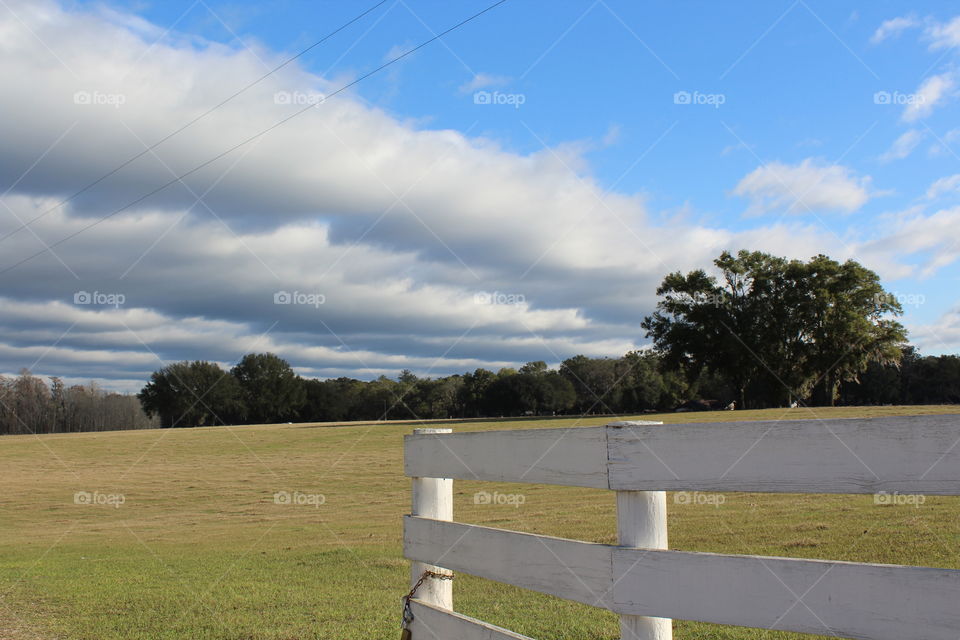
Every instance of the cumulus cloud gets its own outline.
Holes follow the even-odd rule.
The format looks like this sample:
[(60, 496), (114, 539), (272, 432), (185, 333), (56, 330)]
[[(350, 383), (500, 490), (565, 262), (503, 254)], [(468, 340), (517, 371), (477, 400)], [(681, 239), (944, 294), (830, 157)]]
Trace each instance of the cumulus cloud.
[(877, 44), (889, 38), (897, 36), (906, 29), (919, 26), (920, 22), (913, 16), (901, 16), (885, 21), (877, 28), (870, 40), (872, 43)]
[(907, 122), (912, 122), (930, 115), (935, 108), (946, 101), (949, 97), (956, 84), (955, 74), (951, 71), (931, 76), (924, 80), (913, 95), (913, 99), (906, 106), (902, 115), (902, 119)]
[[(0, 238), (0, 270), (27, 261), (0, 275), (0, 371), (15, 372), (23, 366), (72, 379), (98, 378), (127, 390), (164, 362), (203, 357), (229, 366), (247, 351), (275, 351), (308, 377), (393, 375), (405, 368), (433, 376), (538, 359), (554, 362), (576, 353), (616, 356), (645, 342), (638, 321), (655, 306), (654, 289), (666, 272), (703, 266), (724, 249), (752, 248), (803, 259), (821, 251), (840, 257), (856, 256), (862, 245), (812, 225), (780, 224), (736, 231), (653, 216), (641, 196), (602, 190), (573, 146), (550, 148), (529, 154), (509, 153), (491, 140), (414, 126), (347, 93), (335, 97), (86, 231), (85, 227), (332, 92), (339, 84), (292, 64), (61, 208), (58, 201), (201, 113), (281, 61), (273, 51), (240, 49), (172, 34), (155, 43), (164, 31), (123, 13), (66, 9), (52, 2), (6, 0), (17, 14), (0, 11), (1, 70), (6, 84), (0, 95), (0, 180), (16, 187), (0, 198)], [(845, 167), (817, 165), (809, 159), (797, 166), (769, 165), (744, 178), (737, 190), (762, 206), (855, 210), (868, 200), (867, 183)], [(892, 264), (897, 247), (882, 246), (882, 237), (869, 247), (870, 266)], [(77, 236), (45, 253), (44, 248), (72, 234)], [(27, 231), (18, 222), (40, 217)]]
[[(260, 74), (279, 60), (272, 52), (235, 49), (208, 42), (152, 41), (156, 34), (109, 14), (66, 11), (54, 3), (21, 3), (0, 18), (7, 54), (0, 61), (8, 86), (2, 96), (0, 175), (16, 188), (0, 200), (0, 237), (4, 235), (1, 270), (19, 262), (70, 234), (78, 236), (0, 276), (0, 293), (10, 314), (19, 300), (53, 325), (43, 333), (27, 319), (4, 324), (0, 372), (34, 364), (36, 352), (57, 343), (35, 366), (41, 371), (82, 376), (83, 353), (91, 352), (90, 376), (102, 349), (118, 350), (114, 375), (124, 379), (144, 376), (162, 360), (204, 357), (227, 363), (249, 350), (273, 350), (287, 357), (306, 375), (376, 375), (407, 369), (443, 374), (480, 366), (497, 367), (532, 359), (558, 360), (574, 354), (617, 355), (642, 343), (638, 321), (652, 307), (652, 290), (667, 270), (692, 267), (723, 247), (730, 234), (705, 228), (687, 230), (699, 242), (697, 252), (665, 242), (678, 230), (652, 226), (640, 197), (603, 191), (586, 175), (577, 175), (571, 149), (547, 149), (530, 155), (509, 154), (490, 141), (450, 131), (418, 129), (348, 95), (338, 96), (86, 232), (83, 227), (298, 110), (336, 85), (293, 64), (62, 208), (54, 208), (61, 197), (113, 168)], [(149, 326), (65, 332), (78, 314), (86, 319), (149, 317)], [(120, 308), (76, 307), (73, 297), (82, 292), (124, 296)], [(300, 294), (307, 304), (274, 304), (275, 293)], [(44, 216), (29, 229), (17, 231), (20, 221)]]
[(908, 157), (925, 136), (924, 132), (917, 130), (908, 130), (896, 139), (888, 150), (879, 156), (880, 162), (887, 162)]
[(781, 210), (791, 214), (824, 211), (854, 212), (863, 206), (870, 198), (868, 191), (870, 177), (856, 177), (850, 168), (839, 165), (818, 164), (814, 159), (808, 158), (797, 165), (789, 165), (778, 162), (773, 162), (760, 166), (742, 179), (733, 190), (735, 194), (749, 199), (751, 203), (748, 213), (758, 214)]

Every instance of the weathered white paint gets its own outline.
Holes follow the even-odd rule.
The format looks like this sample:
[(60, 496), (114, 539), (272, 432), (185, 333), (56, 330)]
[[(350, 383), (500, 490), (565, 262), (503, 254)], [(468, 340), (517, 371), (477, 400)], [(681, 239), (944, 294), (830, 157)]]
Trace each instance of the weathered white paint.
[(608, 428), (609, 484), (611, 489), (826, 493), (865, 493), (888, 492), (960, 495), (960, 415), (931, 415), (910, 417), (720, 423)]
[(493, 432), (471, 432), (440, 436), (415, 434), (405, 437), (405, 472), (407, 476), (423, 476), (506, 482), (522, 482), (603, 488), (608, 488), (606, 468), (607, 464), (606, 437), (603, 428), (571, 428), (567, 429), (542, 429)]
[(404, 523), (404, 554), (407, 558), (440, 564), (451, 569), (588, 604), (608, 608), (610, 584), (610, 546), (509, 531), (472, 525), (437, 521), (408, 516)]
[(956, 640), (960, 635), (960, 571), (918, 567), (669, 551), (643, 552), (613, 550), (615, 608), (638, 612), (655, 612), (675, 618), (873, 640)]
[(476, 619), (430, 605), (415, 599), (410, 601), (414, 619), (410, 626), (414, 640), (533, 640), (527, 637)]
[[(668, 640), (671, 618), (872, 640), (960, 640), (960, 570), (669, 551), (667, 547), (665, 490), (848, 493), (888, 492), (960, 495), (960, 416), (920, 416), (895, 418), (668, 425), (613, 423), (604, 427), (450, 434), (448, 430), (421, 430), (406, 439), (405, 470), (414, 480), (414, 515), (405, 518), (404, 555), (415, 561), (414, 578), (426, 567), (441, 566), (608, 609), (621, 615), (623, 640)], [(452, 523), (452, 478), (557, 484), (613, 489), (618, 491), (618, 547)], [(523, 639), (517, 634), (453, 613), (448, 581), (421, 586), (420, 620), (417, 637), (493, 640)]]
[[(450, 522), (453, 517), (453, 479), (438, 477), (413, 477), (412, 482), (412, 515)], [(453, 608), (452, 591), (452, 581), (428, 577), (416, 592), (416, 597), (425, 602), (449, 610)], [(448, 572), (442, 567), (415, 561), (411, 565), (411, 587), (415, 584), (427, 570), (442, 573)], [(450, 434), (452, 429), (415, 429), (414, 433), (423, 436), (430, 434)]]
[[(618, 539), (620, 546), (628, 548), (668, 549), (666, 494), (661, 491), (618, 491), (616, 495), (617, 499), (617, 517)], [(621, 640), (672, 640), (672, 621), (668, 618), (622, 614), (620, 618)]]
[(930, 495), (960, 495), (960, 415), (932, 415), (868, 419), (840, 419), (656, 425), (644, 424), (583, 428), (460, 433), (445, 436), (415, 435), (406, 438), (405, 468), (407, 476), (419, 476), (552, 484), (624, 490), (679, 490), (821, 493), (920, 493)]
[(421, 561), (442, 563), (452, 569), (632, 615), (654, 616), (872, 640), (956, 640), (960, 635), (960, 571), (947, 569), (623, 548), (407, 516), (405, 520), (405, 555)]

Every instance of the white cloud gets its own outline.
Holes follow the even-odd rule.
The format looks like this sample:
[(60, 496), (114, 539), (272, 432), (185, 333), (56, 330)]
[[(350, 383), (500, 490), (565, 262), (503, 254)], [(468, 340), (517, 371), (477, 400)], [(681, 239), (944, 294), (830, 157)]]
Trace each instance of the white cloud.
[(490, 87), (502, 86), (507, 84), (511, 81), (510, 77), (491, 74), (481, 72), (473, 76), (473, 78), (459, 87), (460, 93), (472, 93), (478, 90)]
[[(795, 222), (731, 232), (682, 219), (658, 221), (639, 196), (601, 190), (572, 145), (525, 155), (507, 152), (491, 141), (451, 131), (422, 129), (343, 93), (174, 186), (56, 247), (56, 254), (80, 276), (75, 278), (48, 252), (0, 276), (0, 372), (34, 364), (37, 372), (116, 381), (121, 389), (148, 375), (162, 361), (202, 357), (229, 365), (246, 352), (271, 350), (287, 358), (305, 375), (393, 375), (403, 368), (436, 375), (539, 359), (552, 362), (574, 354), (617, 355), (644, 342), (638, 322), (655, 304), (654, 290), (666, 272), (702, 267), (724, 249), (751, 248), (802, 259), (821, 251), (837, 257), (857, 257), (858, 238), (838, 237), (813, 224)], [(14, 230), (21, 219), (39, 216), (67, 194), (144, 149), (141, 142), (158, 140), (253, 79), (281, 60), (276, 54), (196, 41), (155, 41), (151, 26), (83, 11), (65, 11), (49, 1), (16, 2), (19, 20), (0, 11), (5, 89), (0, 95), (0, 182), (11, 185), (66, 130), (62, 139), (0, 203), (0, 237)], [(92, 190), (31, 226), (47, 244), (79, 231), (95, 217), (111, 211), (303, 107), (297, 101), (338, 86), (293, 64), (172, 139)], [(840, 166), (821, 166), (808, 159), (799, 165), (767, 165), (743, 179), (737, 190), (760, 207), (812, 208), (854, 211), (869, 199), (869, 179)], [(37, 238), (25, 231), (0, 242), (0, 271), (44, 248)], [(901, 249), (884, 235), (863, 250), (869, 267), (909, 269), (895, 261)], [(120, 309), (75, 305), (72, 297), (80, 290), (124, 293), (126, 302)], [(274, 292), (323, 293), (320, 306), (274, 304)], [(122, 106), (74, 102), (79, 91), (124, 95)], [(516, 304), (477, 304), (479, 292), (500, 292)], [(902, 233), (918, 233), (926, 228), (919, 218)], [(948, 220), (932, 219), (942, 240)], [(65, 69), (42, 43), (51, 42)]]
[(881, 162), (888, 162), (899, 159), (903, 159), (910, 155), (925, 136), (924, 132), (917, 130), (908, 130), (896, 139), (888, 150), (878, 157)]
[(749, 199), (751, 203), (748, 213), (757, 214), (783, 209), (788, 213), (806, 213), (812, 211), (833, 211), (852, 212), (857, 210), (869, 200), (868, 188), (870, 177), (857, 178), (849, 168), (839, 165), (819, 165), (810, 157), (797, 165), (790, 165), (774, 162), (760, 166), (741, 180), (734, 190), (735, 194)]
[(945, 193), (952, 192), (960, 190), (960, 174), (954, 174), (954, 175), (943, 177), (931, 184), (926, 194), (926, 198), (931, 199), (936, 198)]
[(886, 271), (881, 273), (884, 277), (895, 278), (909, 277), (928, 278), (960, 260), (960, 243), (956, 242), (956, 231), (960, 226), (960, 206), (939, 210), (927, 216), (919, 208), (900, 217), (893, 226), (883, 229), (883, 236), (875, 240), (858, 245), (857, 251), (865, 260), (886, 263)]
[(870, 40), (872, 43), (877, 44), (891, 37), (897, 36), (906, 29), (919, 26), (919, 22), (914, 16), (904, 16), (891, 19), (884, 22), (876, 30)]
[(930, 42), (930, 49), (956, 48), (960, 47), (960, 15), (947, 22), (943, 23), (936, 22), (927, 27), (924, 35)]
[(913, 95), (913, 100), (906, 106), (902, 115), (902, 119), (907, 122), (911, 122), (929, 115), (938, 104), (946, 101), (955, 85), (955, 74), (949, 71), (938, 75), (934, 75), (928, 78), (921, 84)]
[(930, 156), (935, 157), (945, 155), (951, 152), (950, 143), (960, 140), (960, 129), (954, 129), (949, 131), (930, 146), (929, 151)]
[(960, 349), (960, 307), (957, 307), (940, 316), (934, 323), (922, 324), (908, 326), (911, 338), (911, 342), (917, 346), (921, 353), (927, 354), (942, 353), (957, 353)]

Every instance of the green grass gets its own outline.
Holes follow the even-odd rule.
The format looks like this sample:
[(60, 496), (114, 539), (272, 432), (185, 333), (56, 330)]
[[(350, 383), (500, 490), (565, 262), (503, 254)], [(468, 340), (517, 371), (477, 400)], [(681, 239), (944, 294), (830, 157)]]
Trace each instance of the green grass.
[[(332, 428), (292, 425), (2, 437), (0, 447), (0, 639), (271, 639), (318, 638), (348, 640), (397, 637), (400, 597), (408, 586), (408, 566), (401, 553), (401, 516), (409, 510), (409, 482), (402, 474), (402, 436), (416, 426), (410, 424), (368, 424)], [(669, 504), (670, 548), (960, 568), (960, 500), (930, 496), (921, 507), (875, 506), (871, 496), (729, 494), (721, 506)], [(459, 521), (599, 542), (615, 542), (614, 493), (572, 488), (456, 481), (454, 510)], [(453, 585), (457, 610), (541, 639), (611, 640), (619, 636), (614, 614), (460, 574)], [(644, 416), (669, 422), (826, 416), (833, 417), (958, 412), (956, 407), (884, 407)], [(793, 634), (677, 621), (677, 639), (809, 638)], [(605, 418), (453, 423), (455, 431), (603, 424)], [(473, 505), (473, 494), (480, 489), (525, 495), (523, 506)], [(294, 490), (325, 495), (323, 506), (275, 505), (273, 493)], [(121, 507), (74, 504), (75, 491), (123, 494)]]

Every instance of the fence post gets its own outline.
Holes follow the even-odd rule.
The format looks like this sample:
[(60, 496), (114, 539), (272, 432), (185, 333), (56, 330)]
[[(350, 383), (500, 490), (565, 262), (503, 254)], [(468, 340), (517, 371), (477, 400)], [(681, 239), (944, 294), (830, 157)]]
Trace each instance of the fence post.
[[(413, 477), (412, 482), (412, 515), (447, 521), (453, 521), (453, 478), (425, 478)], [(452, 610), (452, 581), (427, 578), (417, 592), (417, 599), (441, 608)], [(451, 573), (446, 569), (414, 561), (411, 565), (411, 587), (415, 584), (426, 570), (442, 573)], [(453, 429), (424, 428), (413, 430), (414, 435), (451, 433)]]
[[(617, 512), (618, 544), (625, 547), (660, 549), (668, 549), (667, 534), (666, 495), (665, 491), (617, 491)], [(627, 615), (620, 615), (621, 640), (672, 640), (672, 621), (667, 618)]]

